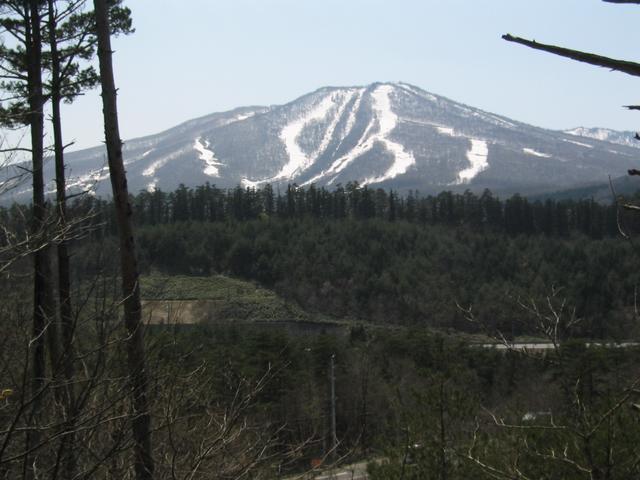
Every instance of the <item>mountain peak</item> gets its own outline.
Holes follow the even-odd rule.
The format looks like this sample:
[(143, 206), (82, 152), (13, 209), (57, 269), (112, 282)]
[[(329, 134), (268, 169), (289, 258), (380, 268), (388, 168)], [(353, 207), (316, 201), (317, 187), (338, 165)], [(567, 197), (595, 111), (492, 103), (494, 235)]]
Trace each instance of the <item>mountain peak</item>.
[[(424, 192), (489, 188), (498, 192), (537, 192), (577, 186), (619, 175), (635, 165), (636, 151), (627, 144), (612, 144), (613, 132), (603, 135), (582, 129), (560, 132), (537, 128), (436, 95), (405, 82), (377, 82), (366, 86), (324, 87), (284, 105), (267, 107), (244, 107), (191, 120), (159, 134), (127, 141), (123, 150), (131, 190), (173, 189), (180, 184), (194, 186), (210, 182), (222, 187), (233, 187), (239, 184), (256, 187), (267, 184), (315, 184), (331, 188), (352, 181), (378, 188), (415, 189)], [(108, 194), (107, 172), (102, 147), (69, 154), (70, 188), (76, 190), (88, 189), (103, 195)]]

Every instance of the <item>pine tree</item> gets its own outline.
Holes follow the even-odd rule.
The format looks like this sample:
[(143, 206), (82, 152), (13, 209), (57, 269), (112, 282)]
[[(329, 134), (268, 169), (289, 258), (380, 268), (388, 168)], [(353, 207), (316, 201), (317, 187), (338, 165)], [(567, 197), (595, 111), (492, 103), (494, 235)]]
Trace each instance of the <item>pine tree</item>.
[(151, 446), (151, 421), (148, 396), (148, 373), (146, 369), (139, 281), (136, 251), (131, 218), (132, 211), (130, 203), (122, 152), (122, 144), (119, 130), (115, 81), (112, 63), (111, 33), (109, 13), (107, 0), (94, 0), (100, 70), (106, 143), (111, 181), (120, 241), (120, 256), (125, 323), (129, 336), (127, 343), (128, 369), (131, 380), (133, 412), (132, 417), (132, 428), (135, 456), (134, 462), (136, 478), (140, 480), (153, 479), (154, 465)]

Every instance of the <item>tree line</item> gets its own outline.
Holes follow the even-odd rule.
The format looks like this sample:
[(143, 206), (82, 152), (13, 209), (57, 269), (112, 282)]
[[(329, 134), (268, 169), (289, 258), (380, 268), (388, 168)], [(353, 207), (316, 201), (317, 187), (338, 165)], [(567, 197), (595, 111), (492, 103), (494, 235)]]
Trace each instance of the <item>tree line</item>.
[(362, 186), (353, 181), (344, 186), (338, 185), (333, 189), (288, 185), (284, 191), (275, 191), (270, 184), (258, 189), (237, 187), (232, 189), (220, 189), (208, 184), (193, 188), (182, 186), (169, 194), (160, 190), (152, 192), (140, 192), (131, 200), (139, 225), (149, 225), (193, 221), (251, 220), (264, 216), (284, 219), (303, 218), (328, 219), (380, 219), (392, 222), (398, 220), (426, 224), (484, 226), (514, 235), (542, 233), (549, 235), (565, 235), (577, 231), (595, 238), (619, 234), (616, 219), (617, 209), (613, 201), (608, 205), (602, 205), (592, 200), (558, 201), (551, 199), (531, 201), (518, 194), (502, 200), (486, 190), (480, 195), (467, 191), (461, 194), (445, 191), (435, 196), (423, 196), (415, 190), (405, 194)]
[[(614, 200), (607, 204), (597, 202), (592, 199), (558, 200), (551, 198), (531, 200), (518, 194), (502, 199), (489, 190), (476, 194), (468, 190), (463, 193), (444, 191), (437, 195), (424, 196), (415, 190), (402, 194), (392, 190), (374, 189), (351, 182), (345, 186), (337, 185), (333, 190), (315, 186), (303, 187), (289, 185), (282, 191), (271, 186), (223, 189), (208, 183), (191, 189), (183, 185), (171, 193), (160, 189), (140, 192), (129, 197), (135, 223), (140, 226), (172, 224), (183, 222), (211, 222), (244, 221), (260, 219), (299, 219), (337, 220), (341, 219), (399, 221), (425, 225), (466, 226), (517, 235), (542, 235), (565, 237), (578, 232), (594, 239), (619, 236), (621, 228), (631, 233), (640, 230), (640, 222), (633, 213), (621, 211)], [(94, 224), (103, 224), (107, 232), (115, 232), (112, 201), (85, 195), (74, 199), (69, 205), (70, 216), (92, 217)], [(0, 220), (13, 232), (22, 232), (26, 227), (25, 220), (30, 214), (18, 205), (0, 207)]]
[[(517, 195), (502, 201), (486, 191), (482, 195), (445, 193), (426, 197), (363, 188), (328, 189), (289, 187), (283, 195), (270, 189), (220, 189), (207, 185), (193, 189), (181, 188), (174, 192), (143, 192), (131, 197), (139, 248), (139, 265), (142, 272), (191, 275), (226, 274), (260, 283), (307, 309), (342, 318), (357, 318), (376, 323), (434, 326), (469, 331), (474, 328), (463, 319), (456, 304), (473, 304), (485, 321), (514, 337), (532, 332), (528, 326), (515, 321), (520, 317), (517, 298), (544, 297), (551, 288), (562, 288), (566, 296), (574, 300), (578, 313), (584, 320), (579, 329), (584, 337), (628, 339), (636, 329), (633, 319), (634, 294), (640, 268), (632, 246), (617, 237), (619, 220), (633, 227), (634, 217), (618, 216), (615, 206), (589, 201), (531, 201)], [(82, 237), (69, 245), (74, 258), (73, 275), (80, 282), (102, 273), (104, 259), (117, 255), (114, 219), (109, 201), (88, 196), (74, 200), (69, 210), (88, 219)], [(0, 211), (13, 231), (25, 230), (25, 220), (18, 205)], [(361, 205), (378, 198), (371, 209), (373, 216), (362, 215)]]

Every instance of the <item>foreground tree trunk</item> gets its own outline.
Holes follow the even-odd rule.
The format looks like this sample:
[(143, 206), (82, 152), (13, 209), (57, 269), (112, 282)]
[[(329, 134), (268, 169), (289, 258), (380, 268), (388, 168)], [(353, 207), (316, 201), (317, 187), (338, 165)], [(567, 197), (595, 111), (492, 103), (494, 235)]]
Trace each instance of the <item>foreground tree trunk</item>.
[(72, 315), (70, 285), (70, 269), (67, 242), (65, 237), (68, 227), (66, 205), (66, 186), (61, 114), (61, 85), (60, 58), (56, 33), (57, 26), (55, 6), (54, 0), (48, 0), (48, 21), (51, 70), (51, 99), (55, 165), (57, 227), (62, 234), (57, 247), (58, 293), (59, 316), (61, 329), (61, 357), (64, 385), (62, 393), (66, 419), (60, 447), (60, 452), (62, 456), (62, 477), (67, 478), (73, 478), (75, 470), (76, 458), (74, 449), (75, 437), (75, 419), (76, 415), (74, 385), (74, 367), (73, 340), (75, 325)]
[(131, 217), (131, 207), (129, 203), (127, 182), (122, 155), (122, 143), (120, 138), (117, 111), (116, 91), (112, 63), (112, 55), (107, 0), (94, 0), (98, 44), (98, 48), (107, 152), (120, 241), (121, 268), (125, 324), (129, 335), (127, 342), (128, 365), (133, 398), (132, 431), (135, 445), (135, 473), (138, 480), (153, 478), (154, 466), (151, 450), (151, 431), (149, 405), (147, 396), (148, 378), (145, 366), (145, 359), (137, 263)]
[[(46, 234), (46, 203), (44, 189), (43, 162), (44, 150), (43, 140), (44, 132), (44, 102), (42, 72), (42, 49), (40, 9), (38, 0), (24, 1), (25, 35), (25, 57), (27, 65), (27, 80), (31, 150), (32, 150), (32, 185), (33, 195), (31, 235), (34, 264), (34, 288), (32, 346), (32, 403), (25, 451), (28, 452), (38, 444), (39, 440), (38, 432), (42, 392), (46, 384), (45, 337), (48, 337), (52, 362), (55, 363), (55, 333), (52, 303), (51, 269)], [(29, 478), (33, 476), (32, 469), (38, 462), (27, 454), (24, 459), (24, 475)]]

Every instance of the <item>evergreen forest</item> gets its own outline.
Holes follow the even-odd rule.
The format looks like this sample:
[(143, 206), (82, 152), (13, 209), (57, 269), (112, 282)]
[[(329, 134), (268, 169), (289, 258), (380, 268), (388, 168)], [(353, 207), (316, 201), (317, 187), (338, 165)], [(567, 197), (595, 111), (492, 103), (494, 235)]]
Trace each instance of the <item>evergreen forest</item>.
[[(338, 464), (367, 465), (369, 478), (632, 478), (637, 475), (637, 254), (633, 241), (621, 239), (621, 230), (632, 237), (638, 229), (636, 216), (590, 200), (531, 200), (518, 196), (444, 192), (437, 196), (404, 195), (351, 184), (331, 190), (290, 186), (282, 193), (269, 187), (221, 189), (208, 185), (131, 195), (144, 300), (170, 299), (183, 307), (161, 324), (148, 324), (145, 338), (152, 393), (157, 478), (170, 478), (169, 470), (191, 472), (196, 478), (287, 478)], [(118, 309), (115, 267), (110, 260), (118, 254), (112, 202), (85, 195), (69, 202), (69, 217), (83, 220), (74, 224), (69, 246), (79, 335), (88, 343), (78, 345), (103, 375), (120, 368), (115, 362), (124, 347), (113, 319)], [(102, 439), (98, 445), (86, 439), (77, 460), (90, 464), (96, 451), (120, 465), (95, 464), (99, 478), (113, 478), (127, 466), (127, 437), (113, 437), (124, 425), (92, 424), (91, 435)], [(78, 385), (93, 396), (77, 415), (91, 424), (95, 408), (126, 408), (126, 398), (109, 394), (118, 392), (119, 379), (111, 378), (100, 385)], [(27, 313), (15, 307), (28, 288), (28, 261), (15, 258), (4, 287), (16, 293), (5, 304), (7, 318), (17, 322)], [(19, 205), (3, 208), (4, 247), (28, 231), (29, 209)], [(188, 302), (211, 299), (215, 313), (181, 324)], [(21, 351), (20, 337), (6, 336), (5, 350)], [(543, 350), (521, 348), (522, 342), (545, 345)], [(203, 423), (218, 422), (213, 430), (202, 430)], [(20, 391), (19, 379), (13, 381), (10, 391)]]
[[(377, 324), (432, 327), (467, 332), (476, 329), (464, 317), (459, 306), (472, 307), (484, 324), (509, 336), (533, 335), (533, 330), (522, 317), (520, 301), (544, 299), (554, 291), (571, 301), (582, 324), (572, 332), (579, 337), (622, 341), (633, 337), (635, 330), (634, 305), (638, 280), (638, 259), (632, 243), (621, 240), (620, 228), (630, 236), (640, 228), (640, 223), (634, 214), (619, 211), (615, 204), (603, 205), (590, 200), (530, 201), (518, 195), (502, 200), (486, 191), (481, 195), (444, 192), (437, 196), (403, 195), (351, 185), (330, 190), (291, 186), (282, 194), (267, 186), (260, 190), (239, 188), (224, 190), (208, 185), (192, 189), (182, 187), (174, 192), (142, 192), (132, 197), (141, 271), (147, 274), (190, 275), (203, 276), (223, 274), (250, 281), (271, 289), (307, 310), (339, 318), (350, 318)], [(98, 256), (115, 255), (115, 223), (110, 202), (87, 196), (70, 204), (70, 211), (79, 218), (90, 218), (90, 236), (75, 243), (78, 275), (97, 274)], [(16, 206), (0, 210), (0, 215), (14, 231), (25, 231), (24, 212)]]

